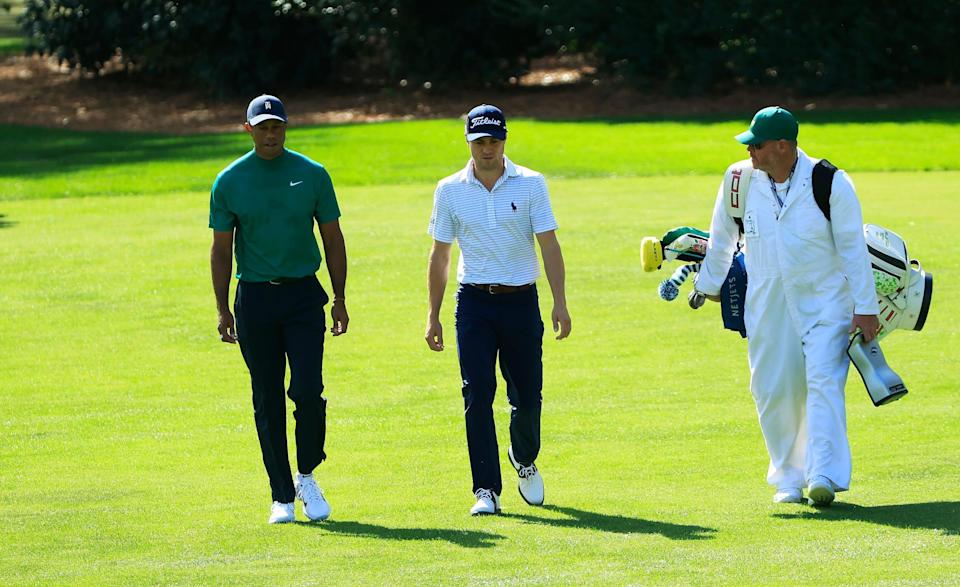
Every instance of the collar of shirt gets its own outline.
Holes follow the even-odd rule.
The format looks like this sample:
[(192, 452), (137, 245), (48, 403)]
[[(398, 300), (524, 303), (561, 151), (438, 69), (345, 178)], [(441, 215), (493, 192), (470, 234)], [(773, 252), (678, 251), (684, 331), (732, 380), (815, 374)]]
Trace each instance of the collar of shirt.
[[(778, 205), (776, 215), (778, 218), (783, 209), (786, 198), (789, 193), (792, 178), (797, 167), (800, 157), (799, 149), (798, 148), (797, 157), (792, 166), (789, 174), (785, 181), (779, 184), (768, 174), (767, 175), (774, 196)], [(785, 192), (782, 199), (779, 193), (781, 191)]]
[[(519, 176), (519, 172), (514, 165), (505, 154), (504, 157), (504, 172), (494, 185), (494, 190), (504, 181), (508, 178)], [(473, 166), (473, 159), (471, 158), (467, 163), (460, 175), (460, 181), (464, 183), (474, 183), (483, 186), (482, 182), (475, 177)]]

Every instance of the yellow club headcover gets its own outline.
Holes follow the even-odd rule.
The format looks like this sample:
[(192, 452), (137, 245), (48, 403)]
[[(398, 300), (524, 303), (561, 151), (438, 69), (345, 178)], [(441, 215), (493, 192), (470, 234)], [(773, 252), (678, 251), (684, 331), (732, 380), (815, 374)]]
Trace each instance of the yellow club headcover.
[(641, 261), (644, 272), (651, 272), (660, 269), (664, 259), (663, 247), (659, 239), (655, 237), (643, 237), (641, 244)]

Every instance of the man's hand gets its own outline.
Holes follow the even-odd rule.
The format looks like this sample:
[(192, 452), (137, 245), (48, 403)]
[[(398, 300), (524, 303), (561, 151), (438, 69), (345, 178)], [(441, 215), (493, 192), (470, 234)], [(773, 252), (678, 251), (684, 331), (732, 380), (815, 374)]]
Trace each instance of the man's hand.
[(234, 317), (229, 310), (224, 310), (219, 314), (218, 329), (221, 341), (228, 343), (235, 344), (237, 340), (235, 321)]
[(566, 306), (557, 306), (555, 305), (551, 314), (553, 325), (553, 330), (555, 333), (559, 333), (556, 337), (557, 341), (566, 338), (570, 334), (572, 327), (572, 322)]
[(868, 315), (854, 314), (851, 326), (849, 331), (851, 335), (859, 329), (862, 331), (864, 342), (869, 342), (877, 336), (879, 329), (879, 320), (877, 315)]
[(345, 301), (342, 299), (335, 299), (330, 312), (332, 324), (330, 331), (334, 337), (346, 333), (348, 328), (349, 318), (345, 305)]
[(425, 339), (430, 349), (438, 352), (444, 350), (442, 327), (438, 318), (428, 317), (425, 335)]

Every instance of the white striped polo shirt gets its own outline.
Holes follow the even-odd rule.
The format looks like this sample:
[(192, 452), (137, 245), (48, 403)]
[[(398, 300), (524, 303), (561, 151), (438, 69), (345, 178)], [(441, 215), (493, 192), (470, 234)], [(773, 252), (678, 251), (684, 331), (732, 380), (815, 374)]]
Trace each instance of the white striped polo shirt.
[(474, 175), (472, 158), (462, 170), (440, 181), (437, 186), (428, 231), (437, 242), (452, 243), (456, 238), (461, 251), (458, 263), (458, 282), (463, 283), (522, 285), (535, 282), (540, 275), (540, 265), (535, 248), (534, 235), (559, 228), (552, 211), (545, 179), (540, 173), (512, 163), (508, 158), (504, 157), (505, 171), (490, 192)]

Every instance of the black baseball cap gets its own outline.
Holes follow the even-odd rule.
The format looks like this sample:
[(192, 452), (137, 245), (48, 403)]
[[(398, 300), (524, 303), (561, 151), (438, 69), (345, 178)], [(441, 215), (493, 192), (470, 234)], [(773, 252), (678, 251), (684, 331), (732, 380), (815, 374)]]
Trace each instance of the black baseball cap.
[(264, 94), (253, 99), (249, 104), (247, 110), (247, 121), (250, 125), (255, 126), (261, 122), (270, 119), (275, 119), (287, 123), (287, 118), (284, 107), (281, 101), (274, 96)]
[(507, 133), (506, 121), (503, 112), (496, 106), (484, 104), (475, 107), (467, 114), (465, 126), (465, 133), (467, 140), (471, 142), (480, 138), (489, 136), (501, 140), (505, 140)]

